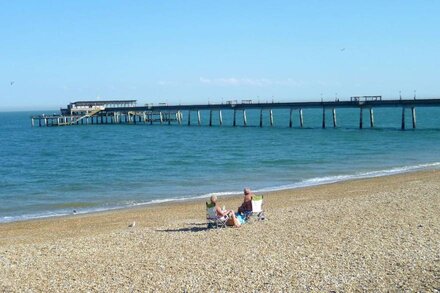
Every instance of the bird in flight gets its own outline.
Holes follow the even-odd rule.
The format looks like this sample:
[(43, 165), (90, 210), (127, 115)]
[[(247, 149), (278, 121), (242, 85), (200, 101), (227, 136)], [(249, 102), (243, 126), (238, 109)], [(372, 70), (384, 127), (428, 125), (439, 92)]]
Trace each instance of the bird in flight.
[(340, 51), (342, 52), (346, 50), (345, 46), (344, 48), (341, 48)]
[(15, 81), (11, 81), (10, 84), (11, 86), (14, 85)]

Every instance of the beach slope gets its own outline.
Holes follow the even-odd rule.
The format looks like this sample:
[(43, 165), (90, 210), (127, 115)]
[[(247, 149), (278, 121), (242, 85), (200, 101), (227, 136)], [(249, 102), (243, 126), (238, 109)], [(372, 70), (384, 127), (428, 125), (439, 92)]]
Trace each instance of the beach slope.
[[(413, 173), (359, 180), (265, 194), (265, 208), (268, 220), (245, 225), (237, 229), (206, 230), (204, 201), (175, 203), (102, 213), (5, 224), (0, 225), (0, 291), (42, 291), (47, 292), (76, 291), (199, 291), (358, 291), (362, 290), (395, 291), (440, 291), (440, 171), (424, 171)], [(219, 198), (227, 207), (237, 209), (242, 197)], [(128, 227), (135, 220), (135, 227)]]

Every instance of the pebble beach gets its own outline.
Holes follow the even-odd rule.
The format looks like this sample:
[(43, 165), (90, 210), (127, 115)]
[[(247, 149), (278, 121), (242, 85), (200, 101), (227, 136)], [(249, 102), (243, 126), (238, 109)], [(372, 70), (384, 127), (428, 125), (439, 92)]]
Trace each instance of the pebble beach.
[[(440, 292), (440, 172), (435, 170), (349, 181), (306, 188), (264, 193), (264, 204), (267, 220), (246, 224), (239, 228), (206, 229), (204, 200), (199, 200), (162, 204), (100, 213), (0, 224), (0, 292), (226, 292), (379, 291), (407, 291)], [(235, 210), (241, 204), (242, 196), (219, 198), (220, 204)]]

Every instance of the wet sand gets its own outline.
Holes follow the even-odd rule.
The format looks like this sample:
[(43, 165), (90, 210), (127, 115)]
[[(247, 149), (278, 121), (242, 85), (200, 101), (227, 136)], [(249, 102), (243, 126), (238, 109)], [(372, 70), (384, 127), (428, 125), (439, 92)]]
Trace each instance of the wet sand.
[[(432, 291), (440, 290), (440, 171), (421, 172), (344, 182), (300, 189), (265, 193), (265, 209), (268, 220), (247, 224), (237, 229), (231, 228), (215, 230), (206, 229), (204, 200), (163, 204), (108, 212), (12, 223), (0, 225), (0, 292), (33, 291), (53, 292), (72, 291), (169, 291), (173, 292), (266, 291)], [(219, 198), (220, 204), (236, 210), (243, 199), (239, 197)], [(128, 227), (135, 220), (135, 227)]]

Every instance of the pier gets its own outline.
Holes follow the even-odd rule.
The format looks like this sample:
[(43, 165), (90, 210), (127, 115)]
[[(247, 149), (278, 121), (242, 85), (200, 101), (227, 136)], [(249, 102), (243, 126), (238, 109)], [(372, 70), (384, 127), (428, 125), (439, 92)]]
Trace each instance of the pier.
[[(270, 126), (274, 126), (274, 109), (290, 110), (289, 127), (293, 127), (293, 121), (297, 115), (299, 127), (304, 127), (304, 109), (322, 109), (322, 128), (328, 127), (326, 123), (326, 114), (330, 113), (332, 117), (332, 127), (337, 127), (337, 109), (349, 108), (359, 111), (359, 129), (364, 128), (364, 111), (369, 117), (369, 127), (373, 128), (375, 124), (374, 115), (374, 108), (394, 108), (401, 109), (401, 121), (400, 126), (402, 130), (409, 128), (416, 128), (416, 107), (440, 107), (440, 99), (407, 99), (383, 100), (381, 96), (355, 96), (346, 101), (339, 101), (303, 102), (277, 102), (255, 103), (251, 100), (231, 101), (219, 104), (169, 105), (164, 103), (156, 105), (149, 104), (139, 107), (136, 100), (81, 101), (70, 103), (65, 109), (61, 109), (60, 114), (44, 115), (31, 115), (32, 126), (65, 126), (85, 124), (135, 124), (139, 123), (148, 124), (186, 124), (190, 126), (193, 121), (191, 117), (196, 117), (198, 126), (202, 125), (201, 111), (209, 111), (209, 121), (207, 126), (214, 126), (214, 115), (218, 116), (218, 125), (223, 126), (223, 111), (230, 111), (232, 115), (232, 126), (237, 126), (237, 119), (242, 119), (244, 128), (248, 125), (246, 110), (259, 110), (259, 126), (263, 128), (264, 112), (268, 117)], [(412, 123), (408, 128), (405, 118), (407, 114), (411, 115)], [(185, 112), (188, 121), (183, 121)]]

